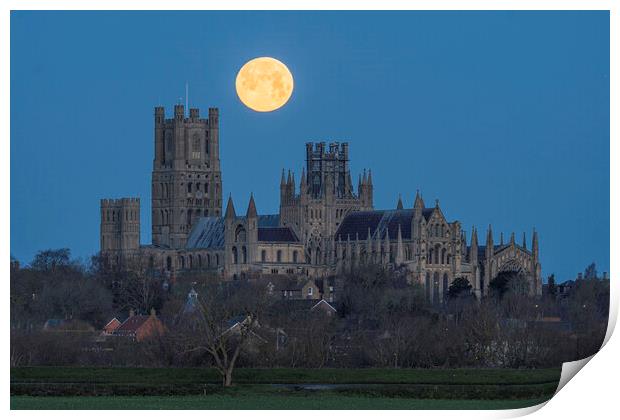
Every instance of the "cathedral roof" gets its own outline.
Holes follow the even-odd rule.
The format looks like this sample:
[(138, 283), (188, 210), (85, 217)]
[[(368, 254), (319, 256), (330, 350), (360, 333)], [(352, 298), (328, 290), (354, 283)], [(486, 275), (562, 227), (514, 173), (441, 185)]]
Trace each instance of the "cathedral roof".
[[(384, 210), (366, 211), (350, 212), (344, 219), (340, 225), (336, 233), (336, 240), (346, 241), (347, 237), (354, 241), (356, 237), (362, 240), (366, 240), (370, 228), (371, 237), (376, 239), (376, 232), (378, 229), (380, 238), (384, 238), (387, 231), (390, 238), (397, 238), (399, 224), (401, 228), (402, 239), (411, 239), (411, 223), (414, 216), (414, 209), (403, 209), (401, 210)], [(432, 214), (435, 208), (425, 208), (422, 213), (427, 220)]]
[(258, 241), (265, 242), (299, 242), (299, 241), (294, 232), (288, 227), (258, 227)]
[(186, 248), (190, 249), (203, 248), (224, 248), (224, 219), (220, 217), (201, 217), (195, 224), (188, 237)]

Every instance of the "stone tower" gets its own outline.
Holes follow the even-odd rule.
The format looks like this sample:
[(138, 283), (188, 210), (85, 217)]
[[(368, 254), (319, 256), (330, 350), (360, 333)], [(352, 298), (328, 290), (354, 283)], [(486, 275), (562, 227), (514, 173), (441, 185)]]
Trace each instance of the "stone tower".
[(101, 213), (100, 236), (100, 248), (103, 253), (111, 253), (117, 256), (125, 256), (139, 249), (140, 245), (140, 198), (122, 198), (120, 199), (102, 199), (100, 205)]
[(357, 195), (354, 192), (349, 165), (349, 143), (330, 143), (328, 149), (325, 142), (306, 144), (306, 166), (302, 171), (299, 194), (297, 194), (294, 176), (289, 170), (288, 177), (283, 170), (280, 187), (280, 224), (292, 228), (305, 245), (306, 253), (306, 262), (313, 265), (324, 265), (334, 263), (335, 241), (334, 235), (339, 225), (348, 213), (354, 211), (373, 210), (372, 197), (373, 186), (370, 171), (364, 171), (364, 177), (360, 179)]
[(187, 118), (183, 105), (175, 105), (173, 118), (166, 119), (164, 107), (155, 107), (154, 126), (154, 144), (155, 148), (152, 177), (152, 236), (154, 245), (184, 248), (192, 226), (199, 217), (220, 216), (222, 207), (222, 185), (219, 154), (219, 113), (217, 108), (209, 108), (207, 119), (200, 118), (199, 109), (191, 107)]

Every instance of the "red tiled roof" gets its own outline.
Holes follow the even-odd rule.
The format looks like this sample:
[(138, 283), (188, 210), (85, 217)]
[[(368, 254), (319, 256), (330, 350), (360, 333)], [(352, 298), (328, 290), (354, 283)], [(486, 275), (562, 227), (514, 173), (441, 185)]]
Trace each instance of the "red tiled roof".
[(149, 316), (143, 315), (136, 315), (129, 318), (118, 327), (114, 332), (121, 333), (135, 333), (149, 318)]

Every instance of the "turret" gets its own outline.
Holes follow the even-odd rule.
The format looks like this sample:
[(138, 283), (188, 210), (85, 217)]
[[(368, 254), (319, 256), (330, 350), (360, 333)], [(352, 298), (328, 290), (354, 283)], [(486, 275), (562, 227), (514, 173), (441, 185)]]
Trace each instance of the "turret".
[(231, 195), (229, 195), (229, 199), (228, 200), (226, 209), (225, 216), (226, 221), (231, 221), (235, 219), (236, 217), (233, 201)]
[(526, 237), (525, 231), (524, 233), (523, 231), (522, 246), (524, 250), (527, 250)]
[(478, 243), (477, 232), (475, 228), (472, 228), (472, 233), (469, 259), (472, 265), (472, 267), (477, 266), (478, 258)]
[(539, 254), (538, 234), (537, 233), (535, 229), (533, 230), (532, 245), (532, 253), (535, 262), (538, 262)]
[(257, 211), (254, 199), (252, 194), (251, 194), (246, 214), (247, 222), (247, 239), (248, 243), (247, 252), (247, 262), (252, 263), (258, 260), (258, 258), (256, 254), (258, 238), (258, 218)]
[(399, 223), (398, 227), (397, 238), (397, 248), (396, 252), (395, 261), (396, 265), (401, 265), (404, 261), (404, 252), (402, 238), (401, 226)]
[(246, 215), (248, 219), (253, 218), (257, 218), (257, 212), (252, 192), (250, 198)]
[(305, 168), (306, 167), (302, 168), (302, 173), (300, 183), (300, 195), (305, 196), (307, 192), (307, 184)]
[(487, 261), (492, 257), (493, 253), (493, 246), (494, 248), (492, 229), (491, 225), (489, 225), (487, 233), (486, 246), (486, 251)]

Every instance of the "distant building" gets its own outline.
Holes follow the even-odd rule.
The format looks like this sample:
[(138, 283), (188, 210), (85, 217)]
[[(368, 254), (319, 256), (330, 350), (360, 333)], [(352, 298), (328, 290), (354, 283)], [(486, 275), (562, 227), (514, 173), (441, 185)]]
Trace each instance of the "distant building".
[[(477, 230), (473, 228), (469, 244), (459, 221), (448, 221), (437, 201), (427, 208), (421, 194), (417, 191), (412, 208), (407, 208), (400, 197), (395, 209), (375, 210), (373, 203), (374, 188), (371, 170), (363, 170), (355, 189), (351, 180), (349, 143), (307, 143), (305, 162), (298, 189), (294, 172), (281, 172), (279, 214), (259, 215), (254, 197), (250, 196), (246, 212), (238, 215), (231, 196), (222, 215), (222, 174), (220, 168), (219, 110), (210, 107), (207, 119), (200, 119), (198, 109), (191, 108), (187, 117), (183, 105), (175, 105), (173, 118), (166, 118), (163, 107), (155, 107), (151, 213), (153, 245), (140, 245), (140, 202), (139, 198), (107, 199), (101, 200), (101, 254), (108, 265), (127, 269), (134, 261), (171, 276), (180, 271), (210, 271), (226, 279), (269, 276), (300, 276), (317, 281), (348, 272), (368, 263), (406, 270), (409, 281), (424, 286), (429, 301), (441, 303), (452, 281), (460, 276), (468, 279), (476, 296), (487, 295), (492, 279), (502, 272), (518, 272), (528, 280), (531, 295), (542, 295), (542, 285), (538, 233), (534, 231), (528, 250), (524, 233), (521, 243), (516, 242), (514, 232), (505, 244), (502, 233), (498, 244), (489, 225), (484, 245), (478, 243)], [(311, 293), (313, 298), (318, 298), (310, 284), (301, 294)], [(296, 296), (300, 289), (291, 289)]]
[(127, 337), (139, 342), (149, 338), (164, 335), (167, 330), (165, 326), (157, 316), (154, 310), (151, 310), (150, 315), (135, 315), (132, 310), (129, 317), (112, 332), (112, 336)]

